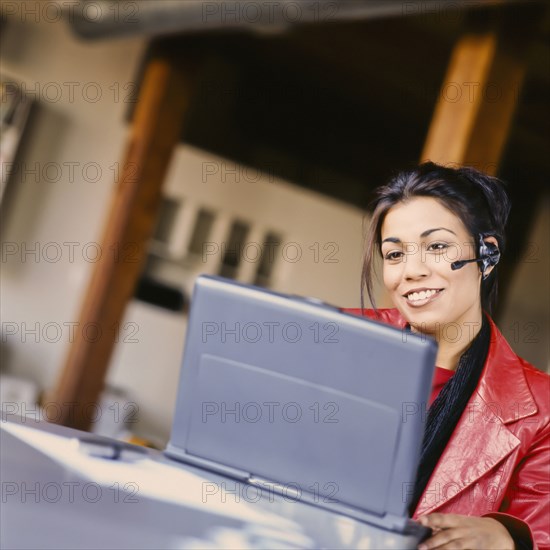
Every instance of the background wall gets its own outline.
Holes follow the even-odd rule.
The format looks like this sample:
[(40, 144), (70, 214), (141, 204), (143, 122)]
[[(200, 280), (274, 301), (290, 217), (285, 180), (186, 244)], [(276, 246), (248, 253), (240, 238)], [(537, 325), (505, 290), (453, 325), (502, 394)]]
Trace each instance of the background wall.
[[(127, 131), (125, 116), (145, 42), (139, 39), (85, 43), (74, 39), (65, 23), (15, 19), (1, 30), (1, 76), (20, 83), (37, 101), (17, 167), (2, 206), (2, 271), (1, 286), (2, 344), (2, 370), (34, 381), (43, 392), (51, 389), (60, 373), (73, 332), (83, 296), (92, 270), (109, 201), (116, 182)], [(264, 230), (276, 231), (289, 246), (275, 263), (271, 287), (281, 291), (319, 297), (331, 303), (358, 307), (363, 211), (265, 174), (261, 175), (190, 146), (181, 145), (173, 159), (165, 185), (166, 195), (181, 203), (179, 237), (188, 234), (200, 208), (206, 207), (216, 214), (212, 242), (221, 243), (231, 220), (242, 219), (251, 225), (250, 242), (260, 243)], [(123, 389), (139, 408), (139, 420), (132, 429), (163, 444), (169, 435), (187, 317), (134, 300), (128, 308), (108, 378), (108, 384)], [(500, 326), (514, 349), (542, 369), (548, 368), (548, 223), (550, 206), (546, 200), (533, 215), (538, 221), (506, 304)], [(197, 272), (216, 272), (221, 256), (214, 254), (190, 262), (166, 264), (160, 268), (165, 279), (181, 278), (182, 289), (190, 291)], [(249, 282), (255, 262), (243, 260), (236, 278)]]

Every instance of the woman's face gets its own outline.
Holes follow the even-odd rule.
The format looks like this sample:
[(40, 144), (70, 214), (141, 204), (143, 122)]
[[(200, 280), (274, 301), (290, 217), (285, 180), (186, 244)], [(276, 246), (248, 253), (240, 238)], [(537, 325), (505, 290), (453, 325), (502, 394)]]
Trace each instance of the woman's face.
[(384, 284), (392, 300), (403, 316), (418, 331), (432, 333), (448, 323), (474, 323), (471, 330), (477, 330), (481, 321), (480, 287), (481, 275), (477, 263), (469, 263), (457, 270), (451, 270), (451, 262), (476, 257), (473, 239), (460, 219), (437, 200), (430, 197), (418, 197), (399, 203), (390, 209), (386, 215), (381, 230)]

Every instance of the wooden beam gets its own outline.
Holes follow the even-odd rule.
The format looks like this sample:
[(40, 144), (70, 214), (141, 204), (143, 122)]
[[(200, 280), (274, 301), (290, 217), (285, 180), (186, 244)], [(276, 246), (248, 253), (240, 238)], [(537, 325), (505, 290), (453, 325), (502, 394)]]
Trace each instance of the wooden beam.
[(52, 421), (79, 429), (89, 429), (91, 420), (90, 407), (98, 402), (104, 386), (104, 380), (126, 305), (132, 296), (146, 257), (148, 241), (153, 231), (160, 205), (162, 183), (173, 151), (181, 136), (184, 119), (194, 88), (194, 63), (176, 60), (172, 49), (161, 44), (155, 47), (147, 63), (135, 111), (119, 181), (114, 193), (102, 240), (102, 256), (95, 266), (81, 310), (77, 330), (52, 399), (58, 404), (56, 416)]
[(421, 161), (430, 160), (439, 164), (455, 163), (460, 165), (465, 164), (473, 135), (478, 129), (477, 121), (484, 103), (483, 91), (487, 86), (491, 69), (496, 53), (496, 35), (491, 32), (479, 35), (475, 34), (467, 35), (460, 39), (453, 51), (447, 72), (437, 102), (422, 154)]
[(462, 37), (454, 48), (440, 92), (421, 157), (421, 161), (430, 160), (442, 164), (471, 165), (493, 175), (497, 173), (519, 99), (526, 68), (524, 57), (529, 38), (529, 31), (533, 29), (532, 21), (527, 19), (514, 32), (509, 32), (515, 22), (505, 21), (499, 30), (469, 33)]

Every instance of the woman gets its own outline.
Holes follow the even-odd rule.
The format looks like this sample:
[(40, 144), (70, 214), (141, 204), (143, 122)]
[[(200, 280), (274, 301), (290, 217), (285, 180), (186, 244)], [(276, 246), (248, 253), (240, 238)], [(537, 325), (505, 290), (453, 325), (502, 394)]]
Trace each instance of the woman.
[[(539, 371), (514, 353), (489, 316), (497, 292), (496, 267), (505, 244), (504, 229), (511, 206), (501, 182), (470, 168), (454, 169), (427, 163), (409, 172), (401, 173), (378, 191), (368, 235), (362, 277), (374, 309), (361, 311), (368, 316), (414, 332), (430, 335), (438, 341), (437, 365), (419, 468), (410, 507), (413, 517), (433, 530), (432, 536), (419, 546), (421, 550), (460, 548), (479, 549), (550, 548), (550, 435), (549, 376)], [(373, 268), (375, 252), (382, 253), (383, 281), (396, 309), (376, 309), (373, 298)]]

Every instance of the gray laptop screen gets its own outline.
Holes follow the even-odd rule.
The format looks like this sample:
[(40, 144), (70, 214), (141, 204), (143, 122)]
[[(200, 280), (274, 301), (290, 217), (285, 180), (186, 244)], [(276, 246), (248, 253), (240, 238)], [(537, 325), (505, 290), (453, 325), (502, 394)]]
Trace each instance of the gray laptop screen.
[(343, 313), (335, 308), (281, 295), (218, 278), (203, 276), (197, 280), (189, 323), (170, 449), (184, 459), (195, 457), (214, 468), (224, 466), (249, 475), (277, 482), (290, 489), (312, 494), (325, 504), (335, 502), (381, 516), (387, 513), (405, 516), (407, 504), (405, 497), (414, 479), (425, 418), (423, 406), (430, 390), (436, 351), (435, 343), (384, 325)]

